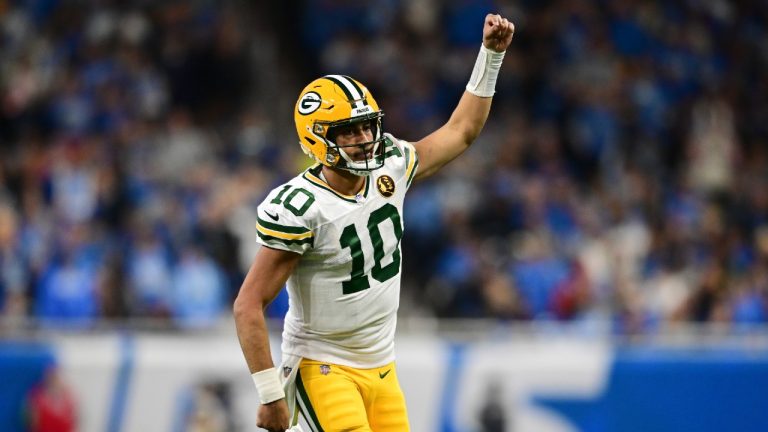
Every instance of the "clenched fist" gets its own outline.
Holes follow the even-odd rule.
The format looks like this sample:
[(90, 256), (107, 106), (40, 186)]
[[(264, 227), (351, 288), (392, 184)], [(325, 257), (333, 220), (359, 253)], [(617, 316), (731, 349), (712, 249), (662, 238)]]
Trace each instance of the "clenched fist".
[(498, 52), (504, 52), (510, 44), (512, 40), (515, 28), (513, 23), (497, 14), (488, 14), (485, 19), (483, 31), (483, 43), (486, 48)]
[(284, 432), (290, 427), (290, 416), (287, 404), (284, 398), (273, 402), (261, 405), (258, 412), (257, 419), (257, 426), (265, 429), (270, 432)]

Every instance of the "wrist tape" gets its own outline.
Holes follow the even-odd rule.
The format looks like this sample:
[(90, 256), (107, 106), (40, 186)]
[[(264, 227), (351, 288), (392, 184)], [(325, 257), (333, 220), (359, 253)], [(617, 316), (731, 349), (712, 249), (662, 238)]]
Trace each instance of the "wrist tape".
[(276, 369), (273, 367), (252, 374), (252, 378), (258, 392), (261, 405), (262, 404), (266, 404), (284, 398), (285, 394)]
[(467, 91), (479, 97), (492, 97), (495, 92), (495, 87), (498, 75), (505, 53), (489, 50), (482, 44), (470, 78), (466, 88)]

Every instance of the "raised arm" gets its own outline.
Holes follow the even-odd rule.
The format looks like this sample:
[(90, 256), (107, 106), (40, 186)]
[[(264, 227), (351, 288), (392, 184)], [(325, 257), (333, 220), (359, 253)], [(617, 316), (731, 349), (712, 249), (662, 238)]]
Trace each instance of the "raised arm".
[(511, 42), (515, 25), (499, 15), (490, 14), (486, 16), (483, 31), (483, 45), (469, 83), (458, 104), (447, 123), (426, 137), (414, 144), (419, 158), (419, 168), (415, 178), (423, 178), (432, 174), (466, 150), (480, 133), (488, 117), (497, 74), (505, 51)]
[(257, 425), (270, 431), (275, 430), (285, 431), (290, 425), (289, 412), (272, 359), (266, 322), (264, 316), (264, 310), (279, 293), (301, 257), (299, 254), (265, 247), (260, 248), (234, 302), (234, 316), (239, 340), (245, 359), (259, 389), (259, 396), (262, 403), (258, 414)]

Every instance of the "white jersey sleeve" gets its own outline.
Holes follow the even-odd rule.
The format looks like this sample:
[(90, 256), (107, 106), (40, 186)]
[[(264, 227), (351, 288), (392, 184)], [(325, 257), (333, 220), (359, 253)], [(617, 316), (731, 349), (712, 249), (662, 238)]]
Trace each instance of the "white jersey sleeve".
[(297, 253), (302, 255), (308, 250), (314, 247), (315, 239), (312, 225), (309, 216), (309, 209), (315, 201), (315, 195), (303, 188), (295, 188), (287, 184), (273, 190), (257, 208), (257, 226), (258, 242), (268, 247)]

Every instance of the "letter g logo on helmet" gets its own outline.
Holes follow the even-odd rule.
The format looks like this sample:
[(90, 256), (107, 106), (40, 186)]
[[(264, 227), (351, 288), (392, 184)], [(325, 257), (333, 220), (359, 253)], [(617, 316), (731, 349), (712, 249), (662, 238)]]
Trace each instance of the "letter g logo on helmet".
[(312, 91), (307, 93), (303, 95), (299, 101), (297, 109), (299, 113), (303, 115), (307, 115), (313, 113), (320, 107), (322, 99), (318, 93)]

